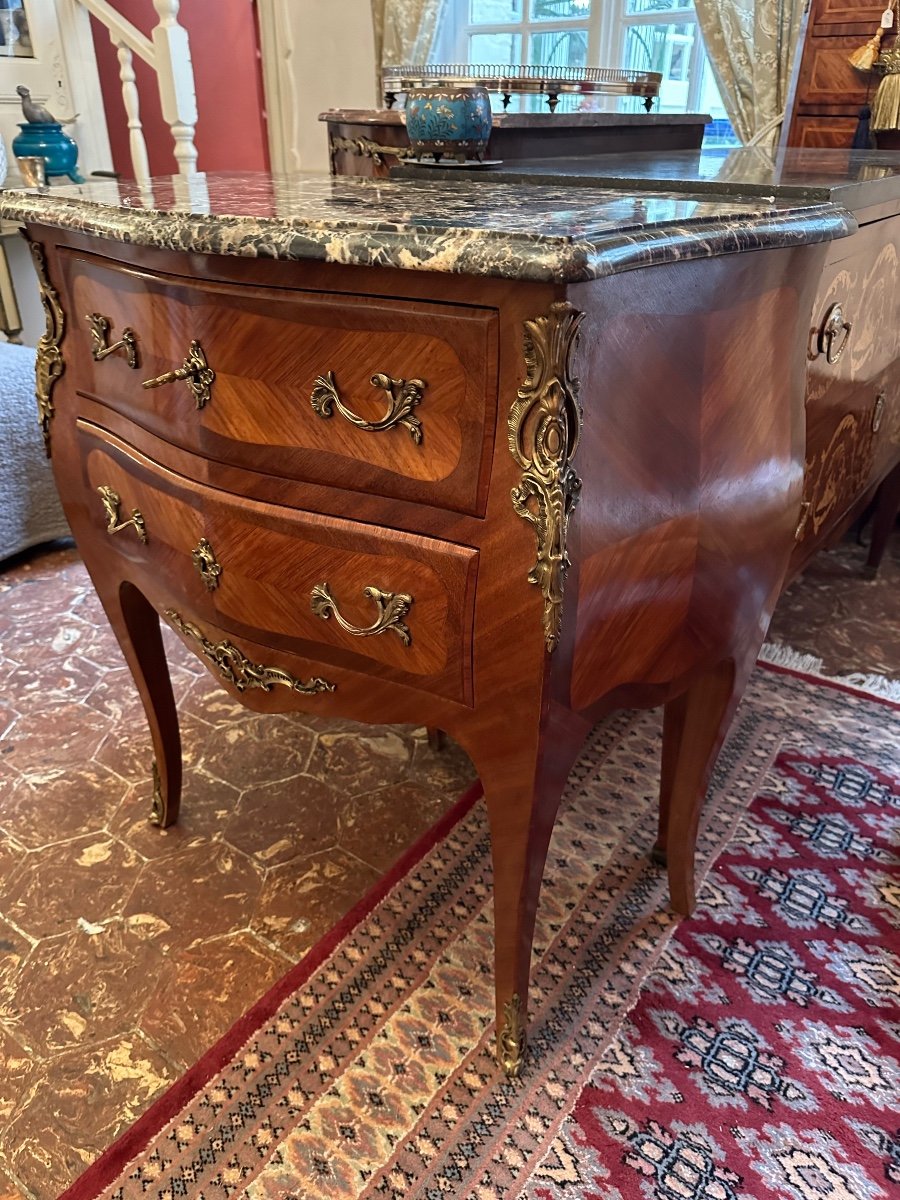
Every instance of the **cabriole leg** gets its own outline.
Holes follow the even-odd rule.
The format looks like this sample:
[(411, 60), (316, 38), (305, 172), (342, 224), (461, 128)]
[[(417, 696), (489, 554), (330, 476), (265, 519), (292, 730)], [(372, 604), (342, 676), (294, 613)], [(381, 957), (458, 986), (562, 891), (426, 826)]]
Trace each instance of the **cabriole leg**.
[(743, 689), (743, 679), (736, 681), (734, 662), (726, 661), (709, 670), (680, 695), (666, 704), (664, 709), (663, 740), (658, 839), (653, 851), (654, 860), (667, 865), (671, 904), (677, 912), (690, 916), (695, 905), (694, 861), (698, 827), (711, 771)]
[(153, 792), (150, 820), (161, 827), (168, 827), (177, 820), (180, 804), (182, 777), (181, 747), (177, 712), (157, 612), (133, 584), (126, 583), (97, 587), (100, 598), (141, 697), (150, 730), (155, 758), (152, 766)]

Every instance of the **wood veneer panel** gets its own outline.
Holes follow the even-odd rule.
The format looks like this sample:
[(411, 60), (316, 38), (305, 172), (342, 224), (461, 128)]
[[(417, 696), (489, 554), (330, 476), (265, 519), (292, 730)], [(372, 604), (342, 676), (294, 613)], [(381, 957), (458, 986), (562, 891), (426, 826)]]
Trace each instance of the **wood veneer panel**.
[(852, 111), (864, 103), (867, 93), (867, 76), (853, 68), (848, 61), (849, 55), (861, 45), (857, 34), (837, 37), (808, 38), (798, 78), (797, 91), (799, 113), (812, 106), (830, 106)]

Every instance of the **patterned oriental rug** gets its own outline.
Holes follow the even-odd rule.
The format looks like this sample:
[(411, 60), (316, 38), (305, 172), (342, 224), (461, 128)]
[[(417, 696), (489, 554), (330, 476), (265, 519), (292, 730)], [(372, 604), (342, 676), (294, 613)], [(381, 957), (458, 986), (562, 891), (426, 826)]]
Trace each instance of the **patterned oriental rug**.
[(597, 729), (570, 781), (549, 857), (538, 919), (529, 1057), (520, 1081), (506, 1081), (492, 1058), (491, 887), (486, 820), (473, 792), (358, 907), (65, 1194), (65, 1200), (384, 1197), (639, 1200), (879, 1200), (900, 1190), (900, 946), (900, 764), (900, 706), (772, 667), (758, 668), (716, 771), (700, 844), (702, 899), (694, 918), (679, 922), (667, 908), (665, 878), (646, 856), (653, 839), (660, 735), (658, 714), (622, 714)]

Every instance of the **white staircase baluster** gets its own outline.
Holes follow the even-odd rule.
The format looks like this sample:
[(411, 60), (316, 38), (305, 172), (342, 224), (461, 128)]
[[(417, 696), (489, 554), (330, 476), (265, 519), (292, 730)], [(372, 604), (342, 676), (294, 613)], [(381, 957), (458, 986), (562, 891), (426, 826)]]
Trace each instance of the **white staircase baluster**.
[[(197, 172), (197, 151), (193, 140), (197, 118), (196, 93), (187, 31), (177, 21), (181, 0), (152, 0), (159, 20), (149, 39), (106, 0), (74, 0), (106, 27), (119, 56), (120, 74), (129, 122), (129, 133), (133, 166), (138, 180), (149, 178), (147, 156), (139, 114), (139, 105), (133, 69), (133, 55), (137, 54), (156, 72), (163, 116), (171, 131), (174, 142), (174, 153), (180, 174), (191, 176)], [(135, 151), (138, 137), (142, 148)]]
[(131, 160), (136, 180), (141, 181), (150, 178), (149, 160), (140, 117), (140, 105), (131, 49), (123, 42), (116, 40), (116, 34), (111, 31), (111, 39), (116, 48), (119, 64), (119, 73), (127, 119)]
[(193, 139), (197, 118), (196, 95), (187, 31), (177, 22), (180, 0), (152, 0), (160, 20), (152, 34), (163, 115), (172, 132), (175, 156), (180, 174), (190, 175), (196, 172), (197, 152)]

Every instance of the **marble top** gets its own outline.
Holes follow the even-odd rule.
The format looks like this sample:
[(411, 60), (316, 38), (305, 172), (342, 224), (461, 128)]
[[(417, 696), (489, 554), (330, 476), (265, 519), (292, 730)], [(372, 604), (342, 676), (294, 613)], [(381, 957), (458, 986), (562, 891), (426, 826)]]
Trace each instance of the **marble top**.
[[(708, 125), (712, 119), (710, 114), (641, 112), (632, 113), (579, 111), (575, 112), (496, 112), (492, 114), (492, 125), (508, 128), (537, 128), (549, 132), (556, 128), (596, 128), (640, 125), (661, 126), (684, 125)], [(401, 108), (386, 109), (331, 109), (320, 113), (318, 119), (323, 122), (374, 125), (405, 125), (405, 111)]]
[[(656, 191), (751, 198), (837, 203), (846, 208), (859, 209), (875, 203), (900, 200), (900, 151), (862, 151), (790, 148), (782, 151), (746, 147), (737, 149), (717, 148), (697, 150), (647, 151), (586, 156), (527, 158), (486, 170), (481, 179), (519, 183), (613, 188), (629, 192)], [(412, 177), (424, 168), (412, 166), (395, 169), (394, 175)], [(441, 178), (450, 179), (450, 172), (441, 172)]]
[(225, 173), (156, 179), (143, 186), (127, 181), (97, 180), (85, 185), (0, 192), (0, 215), (8, 219), (89, 233), (130, 244), (204, 253), (319, 261), (560, 282), (578, 282), (661, 262), (829, 240), (855, 231), (856, 223), (848, 213), (832, 205), (642, 193), (634, 195), (596, 188), (537, 185), (521, 188), (458, 176), (451, 188), (441, 181)]

